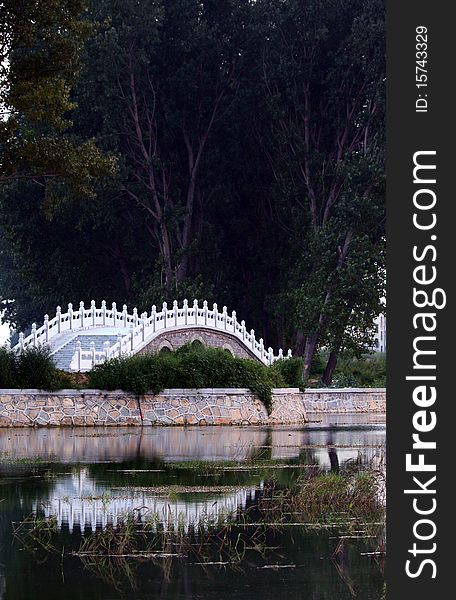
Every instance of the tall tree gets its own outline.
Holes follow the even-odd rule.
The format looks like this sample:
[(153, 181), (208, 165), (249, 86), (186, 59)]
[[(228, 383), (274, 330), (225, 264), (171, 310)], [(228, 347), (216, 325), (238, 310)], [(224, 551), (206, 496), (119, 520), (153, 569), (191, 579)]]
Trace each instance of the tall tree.
[[(200, 230), (203, 207), (212, 190), (206, 175), (207, 155), (211, 150), (214, 131), (236, 95), (241, 47), (237, 40), (240, 29), (235, 29), (239, 19), (235, 3), (227, 3), (223, 10), (209, 2), (202, 3), (195, 0), (168, 0), (139, 3), (132, 0), (125, 2), (98, 2), (97, 18), (107, 24), (89, 46), (88, 55), (91, 67), (86, 74), (86, 98), (80, 100), (82, 111), (91, 103), (94, 83), (109, 103), (91, 106), (90, 120), (97, 128), (99, 121), (109, 122), (109, 139), (105, 140), (106, 145), (120, 153), (124, 169), (118, 192), (137, 208), (150, 236), (151, 248), (158, 248), (165, 290), (175, 290), (190, 274), (189, 263), (196, 233)], [(113, 55), (117, 60), (109, 64)]]
[[(263, 134), (263, 142), (276, 178), (276, 190), (281, 202), (292, 203), (293, 209), (281, 206), (284, 221), (294, 213), (295, 222), (284, 227), (296, 235), (294, 257), (297, 262), (290, 292), (285, 295), (297, 327), (296, 351), (304, 356), (306, 377), (309, 373), (312, 359), (330, 327), (331, 315), (348, 301), (340, 293), (350, 264), (350, 260), (361, 240), (369, 240), (368, 247), (374, 258), (357, 264), (358, 295), (370, 296), (364, 289), (373, 284), (377, 290), (382, 272), (382, 240), (384, 233), (383, 168), (384, 86), (384, 16), (380, 0), (338, 2), (262, 0), (258, 9), (269, 14), (269, 32), (264, 54), (264, 88), (270, 100), (271, 125), (269, 133)], [(350, 311), (346, 312), (346, 321), (343, 325), (348, 327)], [(378, 295), (373, 304), (378, 308)]]
[(95, 139), (97, 147), (118, 157), (118, 173), (91, 186), (95, 195), (86, 203), (58, 186), (58, 201), (51, 208), (42, 187), (17, 183), (2, 188), (0, 211), (10, 257), (0, 250), (0, 296), (17, 301), (8, 305), (8, 316), (23, 324), (66, 301), (109, 299), (134, 302), (141, 311), (162, 300), (204, 295), (241, 313), (270, 345), (286, 347), (293, 343), (297, 354), (304, 354), (308, 365), (317, 347), (326, 346), (335, 356), (343, 350), (357, 351), (365, 347), (364, 329), (378, 309), (382, 286), (384, 242), (383, 162), (383, 4), (376, 0), (321, 1), (273, 0), (203, 0), (92, 0), (87, 19), (97, 25), (81, 56), (83, 67), (69, 99), (79, 107), (71, 111), (72, 125), (62, 133), (74, 140)]

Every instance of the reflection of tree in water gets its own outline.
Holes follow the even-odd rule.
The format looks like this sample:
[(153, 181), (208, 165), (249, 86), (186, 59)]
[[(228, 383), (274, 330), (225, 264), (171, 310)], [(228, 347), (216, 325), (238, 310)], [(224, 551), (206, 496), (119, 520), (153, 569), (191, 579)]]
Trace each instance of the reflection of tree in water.
[[(14, 589), (20, 590), (23, 581), (22, 576), (30, 567), (30, 555), (25, 552), (19, 552), (12, 545), (14, 527), (28, 517), (32, 509), (32, 505), (36, 498), (46, 498), (53, 486), (52, 480), (46, 476), (51, 465), (43, 463), (31, 465), (18, 463), (8, 465), (0, 464), (0, 480), (2, 481), (0, 497), (0, 598), (3, 598), (3, 594), (6, 588), (10, 592), (12, 582), (17, 580), (18, 584)], [(21, 597), (19, 593), (13, 593), (7, 596), (14, 599)]]
[(330, 462), (330, 468), (331, 472), (338, 473), (340, 468), (337, 452), (334, 446), (333, 433), (334, 432), (330, 431), (327, 438), (328, 453)]
[[(384, 579), (381, 573), (361, 556), (361, 552), (370, 549), (370, 541), (348, 540), (345, 545), (343, 555), (336, 564), (331, 557), (337, 544), (337, 531), (321, 531), (317, 533), (300, 529), (289, 530), (277, 528), (262, 529), (260, 536), (257, 530), (240, 530), (233, 527), (231, 531), (216, 529), (208, 536), (169, 539), (169, 544), (163, 547), (168, 554), (161, 559), (155, 558), (133, 561), (127, 558), (125, 563), (110, 562), (111, 572), (95, 569), (98, 575), (116, 583), (118, 589), (135, 586), (137, 593), (156, 593), (151, 597), (170, 598), (194, 597), (215, 598), (214, 590), (232, 591), (235, 598), (248, 581), (248, 588), (255, 590), (254, 597), (276, 600), (280, 591), (306, 590), (306, 598), (325, 600), (357, 598), (377, 600), (380, 596)], [(240, 534), (257, 535), (255, 551), (247, 551), (236, 557), (234, 549)], [(232, 539), (231, 554), (228, 548), (229, 544), (228, 537)], [(198, 553), (198, 541), (202, 550)], [(194, 552), (189, 548), (193, 543)], [(221, 551), (221, 539), (224, 547)]]

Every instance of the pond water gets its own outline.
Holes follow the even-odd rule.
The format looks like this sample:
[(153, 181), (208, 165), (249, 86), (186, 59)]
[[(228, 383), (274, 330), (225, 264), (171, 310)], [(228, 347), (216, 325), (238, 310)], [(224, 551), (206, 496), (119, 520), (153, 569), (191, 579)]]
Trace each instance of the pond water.
[[(339, 523), (321, 527), (305, 524), (297, 516), (289, 515), (277, 524), (277, 513), (265, 527), (264, 512), (258, 513), (258, 503), (264, 504), (271, 489), (288, 491), (305, 475), (317, 471), (341, 471), (370, 468), (383, 471), (385, 455), (385, 419), (383, 415), (310, 415), (311, 422), (305, 426), (150, 428), (0, 429), (0, 600), (53, 599), (205, 599), (258, 598), (276, 600), (285, 592), (289, 599), (310, 600), (380, 600), (384, 593), (384, 557), (378, 554), (379, 535), (363, 536), (356, 525), (349, 530)], [(142, 554), (133, 555), (127, 532), (130, 525), (141, 531)], [(144, 547), (145, 540), (160, 539), (161, 548)], [(90, 543), (98, 539), (96, 551)]]

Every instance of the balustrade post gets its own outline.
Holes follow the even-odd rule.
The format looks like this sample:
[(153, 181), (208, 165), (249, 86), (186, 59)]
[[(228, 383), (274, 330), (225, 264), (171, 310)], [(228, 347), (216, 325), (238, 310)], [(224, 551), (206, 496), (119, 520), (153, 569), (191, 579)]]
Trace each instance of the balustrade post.
[(90, 342), (90, 351), (91, 357), (92, 369), (95, 365), (95, 342), (91, 341), (93, 342)]
[(279, 361), (281, 359), (283, 359), (283, 352), (282, 348), (280, 348), (278, 353), (278, 357)]
[(213, 306), (213, 311), (214, 327), (217, 328), (218, 326), (218, 322), (217, 324), (218, 318), (218, 308), (217, 303), (214, 303)]
[(73, 331), (73, 307), (72, 303), (68, 303), (68, 313), (69, 327), (70, 331)]
[(116, 327), (117, 319), (117, 311), (116, 302), (113, 302), (112, 305), (112, 312), (113, 326)]
[(243, 319), (241, 322), (241, 327), (242, 339), (245, 340), (246, 333), (246, 329), (245, 322)]
[(251, 335), (251, 345), (253, 350), (255, 350), (255, 333), (254, 329), (251, 329), (250, 333)]
[(18, 341), (21, 353), (24, 349), (24, 336), (23, 332), (20, 332)]
[(287, 356), (287, 358), (292, 358), (292, 350), (290, 349), (288, 349)]
[(273, 351), (272, 347), (269, 347), (268, 350), (268, 364), (271, 365), (273, 364)]
[(233, 332), (236, 333), (237, 321), (237, 316), (236, 311), (232, 311), (232, 320)]
[(187, 325), (188, 319), (188, 300), (186, 299), (184, 299), (183, 304), (184, 323), (186, 325)]
[(103, 326), (106, 326), (106, 302), (104, 299), (101, 304), (102, 318), (102, 322)]
[(109, 358), (110, 341), (109, 343), (109, 341), (105, 341), (103, 345), (104, 351), (105, 360), (106, 362)]
[(177, 300), (174, 300), (173, 303), (173, 310), (174, 324), (177, 328), (178, 322), (178, 304)]
[(82, 355), (81, 357), (82, 351), (81, 342), (78, 340), (76, 343), (77, 362), (78, 368), (78, 372), (82, 371), (81, 370), (81, 363)]
[(153, 330), (154, 333), (156, 330), (156, 305), (153, 305), (152, 307), (151, 314), (151, 318)]
[(92, 327), (95, 327), (96, 323), (96, 307), (95, 300), (92, 300), (90, 309), (92, 320)]
[(84, 303), (82, 300), (79, 305), (80, 316), (80, 320), (81, 328), (85, 327), (84, 326)]
[(56, 311), (57, 329), (58, 333), (62, 332), (61, 331), (61, 307), (59, 306), (57, 306)]
[(123, 306), (122, 314), (123, 326), (126, 327), (127, 327), (127, 306), (125, 303)]
[(49, 341), (49, 316), (47, 313), (44, 317), (44, 324), (45, 338), (45, 342), (48, 343)]
[(122, 336), (119, 332), (117, 335), (118, 351), (118, 356), (121, 357), (122, 355)]
[(225, 306), (223, 306), (222, 311), (224, 326), (225, 331), (227, 328), (227, 307)]
[(204, 301), (203, 302), (203, 310), (204, 320), (204, 324), (207, 325), (208, 317), (208, 304), (206, 300)]
[(31, 330), (33, 347), (36, 348), (37, 344), (37, 328), (36, 323), (34, 323), (32, 324), (32, 328)]
[(138, 312), (136, 306), (133, 310), (133, 323), (134, 327), (136, 327), (138, 323)]
[(162, 305), (163, 321), (164, 325), (164, 329), (166, 329), (167, 323), (167, 303), (165, 302), (164, 301)]
[(141, 341), (144, 342), (145, 338), (145, 327), (147, 318), (147, 314), (145, 311), (141, 316)]
[(196, 326), (198, 323), (198, 310), (199, 312), (198, 300), (196, 299), (195, 298), (193, 302), (194, 318), (194, 322)]
[(263, 338), (260, 338), (259, 341), (259, 350), (261, 359), (263, 359), (264, 349), (264, 343)]
[(130, 350), (133, 351), (134, 347), (134, 326), (132, 323), (130, 326)]

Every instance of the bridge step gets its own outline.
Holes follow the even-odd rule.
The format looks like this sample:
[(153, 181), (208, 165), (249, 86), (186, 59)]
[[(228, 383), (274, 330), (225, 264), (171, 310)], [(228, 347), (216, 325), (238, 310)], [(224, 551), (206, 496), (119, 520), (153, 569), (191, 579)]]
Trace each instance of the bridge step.
[(79, 335), (72, 339), (66, 344), (52, 355), (58, 369), (69, 371), (72, 359), (76, 350), (76, 345), (78, 341), (81, 342), (81, 346), (82, 350), (86, 351), (90, 350), (91, 342), (94, 342), (96, 351), (101, 353), (104, 349), (104, 343), (108, 341), (112, 347), (117, 341), (117, 335), (99, 335)]

